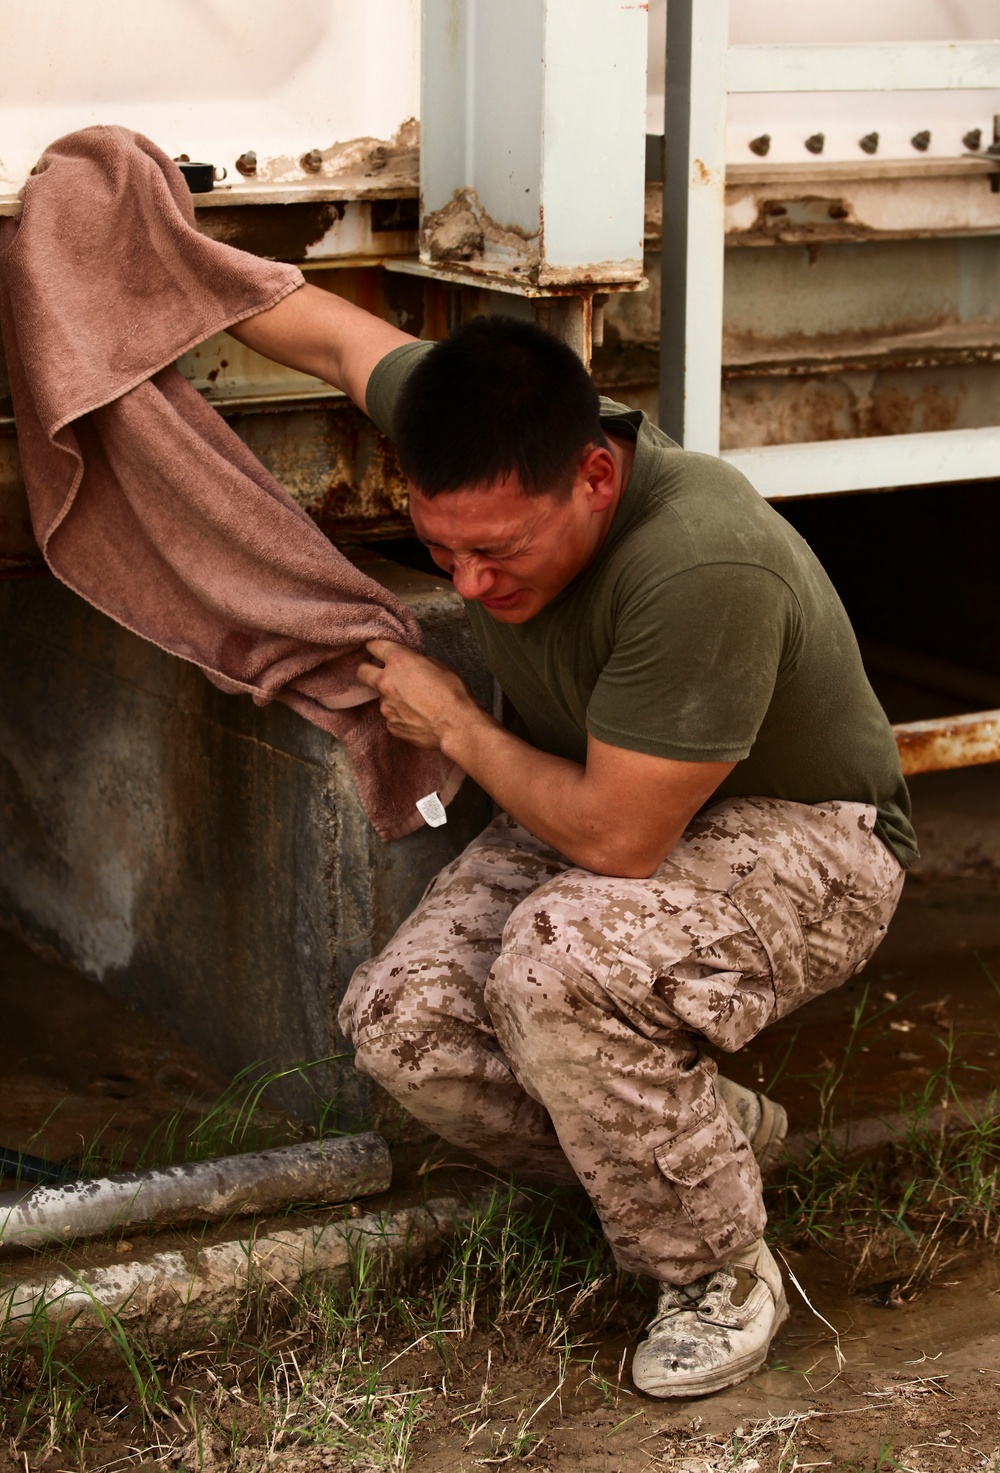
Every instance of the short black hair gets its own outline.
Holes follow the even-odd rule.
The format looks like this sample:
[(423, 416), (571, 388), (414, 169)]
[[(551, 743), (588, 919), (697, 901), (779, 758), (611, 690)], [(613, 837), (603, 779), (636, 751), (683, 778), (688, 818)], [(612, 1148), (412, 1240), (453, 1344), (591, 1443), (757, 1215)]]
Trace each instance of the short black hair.
[(599, 396), (581, 360), (567, 344), (531, 322), (507, 316), (478, 316), (456, 327), (418, 362), (405, 382), (394, 412), (394, 437), (404, 472), (424, 497), (491, 483), (515, 474), (527, 495), (567, 495), (582, 454), (589, 445), (607, 445), (599, 417)]

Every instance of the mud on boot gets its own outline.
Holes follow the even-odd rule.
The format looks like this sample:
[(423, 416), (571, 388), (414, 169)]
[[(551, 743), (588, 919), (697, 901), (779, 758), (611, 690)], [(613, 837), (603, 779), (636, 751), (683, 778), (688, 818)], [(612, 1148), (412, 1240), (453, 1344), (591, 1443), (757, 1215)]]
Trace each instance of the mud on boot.
[(787, 1316), (788, 1308), (778, 1267), (764, 1241), (760, 1239), (711, 1274), (685, 1286), (662, 1285), (656, 1316), (648, 1327), (647, 1339), (638, 1346), (632, 1363), (632, 1377), (637, 1389), (659, 1398), (699, 1396), (717, 1391), (743, 1380), (762, 1366), (774, 1335)]
[(746, 1136), (756, 1159), (762, 1176), (766, 1175), (778, 1162), (783, 1152), (788, 1126), (787, 1114), (783, 1106), (764, 1095), (742, 1086), (719, 1074), (716, 1083), (717, 1092), (728, 1113)]

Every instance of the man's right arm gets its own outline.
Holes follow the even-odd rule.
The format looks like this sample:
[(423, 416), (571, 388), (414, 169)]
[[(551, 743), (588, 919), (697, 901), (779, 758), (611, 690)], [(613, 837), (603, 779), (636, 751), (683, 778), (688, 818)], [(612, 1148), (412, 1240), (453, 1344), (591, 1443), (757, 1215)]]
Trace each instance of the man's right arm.
[(268, 310), (233, 325), (228, 331), (239, 341), (267, 358), (321, 379), (344, 391), (366, 413), (366, 388), (372, 372), (379, 361), (392, 350), (415, 339), (376, 316), (327, 291), (306, 283)]

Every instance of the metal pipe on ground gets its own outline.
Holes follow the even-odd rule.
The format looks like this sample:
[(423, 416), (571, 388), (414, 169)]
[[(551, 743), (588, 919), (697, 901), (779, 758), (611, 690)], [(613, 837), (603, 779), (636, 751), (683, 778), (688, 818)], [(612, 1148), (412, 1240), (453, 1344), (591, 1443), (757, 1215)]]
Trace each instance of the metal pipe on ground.
[(897, 724), (893, 728), (900, 754), (902, 772), (907, 776), (1000, 761), (1000, 710), (991, 710), (929, 720)]
[(386, 1191), (391, 1182), (391, 1163), (386, 1142), (374, 1132), (161, 1168), (0, 1195), (0, 1247), (4, 1250), (32, 1249), (113, 1232), (170, 1225), (188, 1221), (216, 1221), (238, 1215), (273, 1212), (297, 1203), (337, 1203)]

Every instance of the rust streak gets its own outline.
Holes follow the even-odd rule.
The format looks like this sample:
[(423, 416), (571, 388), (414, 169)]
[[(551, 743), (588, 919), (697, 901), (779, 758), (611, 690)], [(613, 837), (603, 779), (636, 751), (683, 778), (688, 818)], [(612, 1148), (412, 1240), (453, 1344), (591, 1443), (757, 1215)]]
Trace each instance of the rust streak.
[(900, 754), (904, 775), (911, 776), (916, 774), (1000, 761), (1000, 709), (938, 719), (900, 724), (893, 728)]

